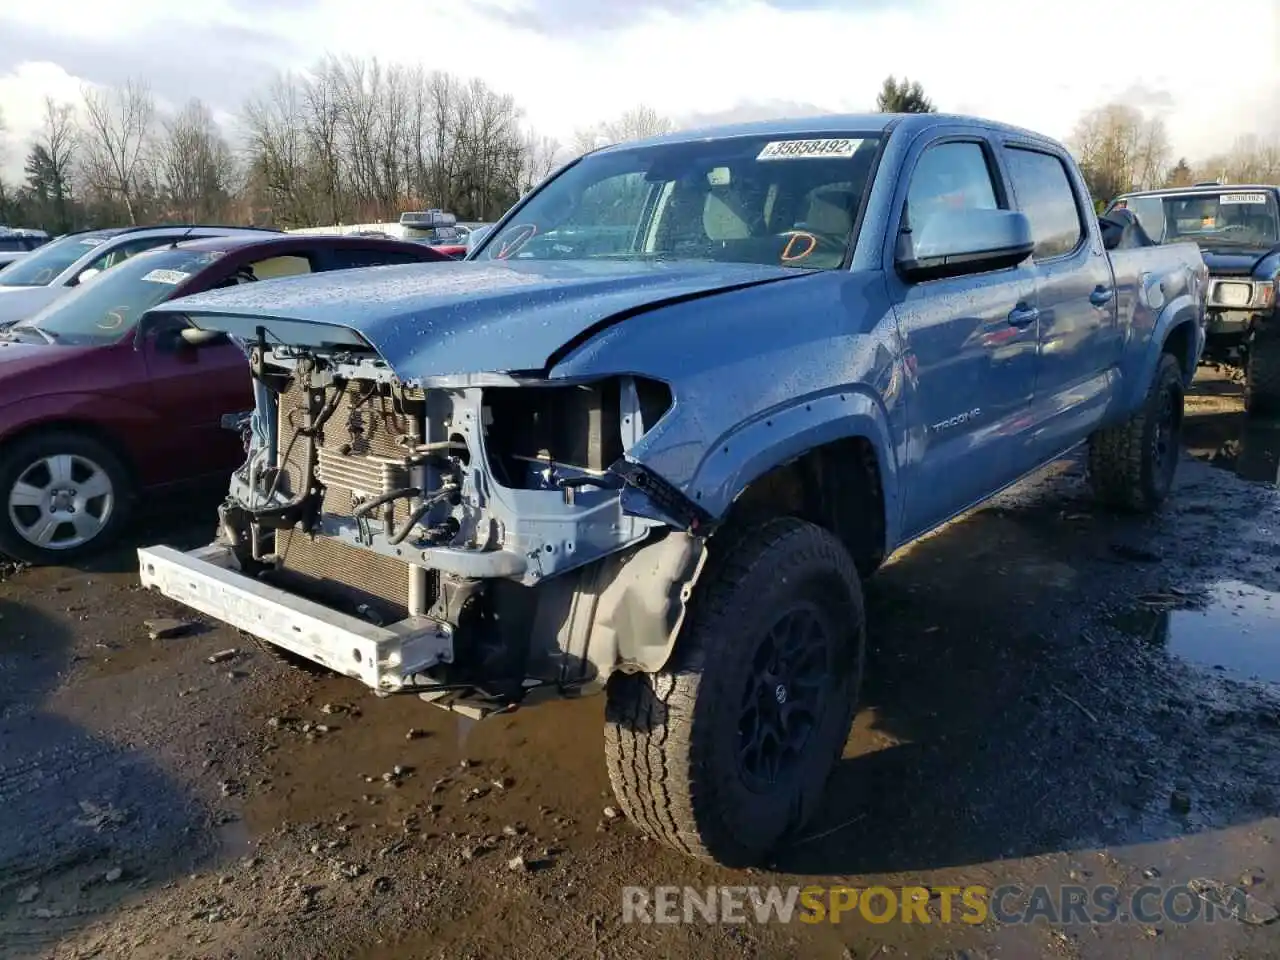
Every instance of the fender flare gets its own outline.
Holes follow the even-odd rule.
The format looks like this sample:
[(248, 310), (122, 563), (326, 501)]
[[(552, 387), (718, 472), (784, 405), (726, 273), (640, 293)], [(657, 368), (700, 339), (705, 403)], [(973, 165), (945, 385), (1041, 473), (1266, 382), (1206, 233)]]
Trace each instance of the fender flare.
[(863, 387), (849, 387), (810, 394), (788, 401), (736, 426), (733, 430), (718, 438), (695, 472), (687, 489), (690, 498), (718, 520), (724, 517), (735, 500), (755, 481), (770, 471), (830, 442), (858, 438), (867, 440), (873, 448), (880, 471), (884, 505), (885, 549), (889, 551), (898, 539), (898, 468), (886, 413), (879, 399)]
[(1126, 400), (1128, 409), (1134, 409), (1146, 394), (1168, 340), (1175, 330), (1185, 325), (1191, 326), (1192, 349), (1183, 369), (1184, 385), (1189, 384), (1194, 376), (1204, 346), (1205, 334), (1203, 327), (1198, 321), (1200, 314), (1198, 302), (1187, 293), (1173, 299), (1161, 309), (1142, 358), (1139, 375), (1130, 386)]

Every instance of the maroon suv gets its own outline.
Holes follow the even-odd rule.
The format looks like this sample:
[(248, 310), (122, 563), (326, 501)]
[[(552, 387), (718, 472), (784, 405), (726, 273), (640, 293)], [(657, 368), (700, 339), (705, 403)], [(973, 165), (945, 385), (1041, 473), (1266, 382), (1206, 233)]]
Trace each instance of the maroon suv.
[(141, 492), (228, 473), (245, 460), (241, 434), (225, 424), (254, 406), (246, 357), (237, 345), (223, 338), (206, 342), (184, 339), (173, 319), (144, 316), (147, 310), (162, 301), (219, 287), (315, 272), (418, 262), (426, 264), (450, 259), (427, 245), (372, 237), (276, 234), (232, 236), (183, 242), (144, 252), (107, 271), (29, 319), (0, 334), (0, 552), (31, 563), (63, 562), (113, 539)]

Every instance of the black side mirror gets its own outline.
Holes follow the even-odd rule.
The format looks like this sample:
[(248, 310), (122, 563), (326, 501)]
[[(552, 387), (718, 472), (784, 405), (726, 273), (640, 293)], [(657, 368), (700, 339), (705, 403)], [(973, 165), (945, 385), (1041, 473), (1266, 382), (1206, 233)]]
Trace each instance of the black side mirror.
[(895, 266), (899, 274), (909, 282), (984, 272), (1016, 266), (1029, 257), (1035, 247), (1029, 219), (1021, 212), (996, 209), (961, 209), (940, 211), (932, 215), (922, 227), (911, 231), (909, 244), (899, 237)]
[(179, 331), (182, 342), (190, 347), (196, 348), (225, 343), (229, 340), (227, 334), (221, 331), (206, 330), (193, 327), (186, 327)]

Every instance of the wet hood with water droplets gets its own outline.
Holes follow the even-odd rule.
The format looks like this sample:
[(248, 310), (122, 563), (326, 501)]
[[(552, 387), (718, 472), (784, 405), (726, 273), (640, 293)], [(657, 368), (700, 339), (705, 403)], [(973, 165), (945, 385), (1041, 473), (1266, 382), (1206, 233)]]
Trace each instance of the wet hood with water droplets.
[(175, 299), (152, 309), (153, 314), (186, 314), (196, 326), (251, 340), (262, 326), (269, 342), (316, 348), (369, 343), (402, 380), (457, 374), (541, 370), (560, 349), (617, 320), (660, 306), (723, 291), (807, 275), (807, 271), (773, 266), (700, 262), (539, 261), (464, 261), (355, 269), (258, 283)]

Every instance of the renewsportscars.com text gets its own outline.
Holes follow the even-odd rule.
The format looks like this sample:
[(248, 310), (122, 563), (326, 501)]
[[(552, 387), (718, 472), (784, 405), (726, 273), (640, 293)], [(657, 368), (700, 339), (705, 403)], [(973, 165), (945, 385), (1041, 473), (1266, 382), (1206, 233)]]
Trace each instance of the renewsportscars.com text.
[(1209, 902), (1187, 885), (1147, 885), (1125, 893), (1112, 884), (1023, 887), (1011, 884), (994, 887), (979, 886), (827, 887), (818, 886), (624, 887), (622, 893), (623, 923), (666, 924), (719, 923), (835, 923), (856, 918), (870, 923), (981, 924), (990, 920), (1000, 924), (1098, 924), (1134, 922), (1147, 924), (1207, 922), (1239, 916), (1247, 909), (1247, 894), (1237, 888), (1219, 902)]

